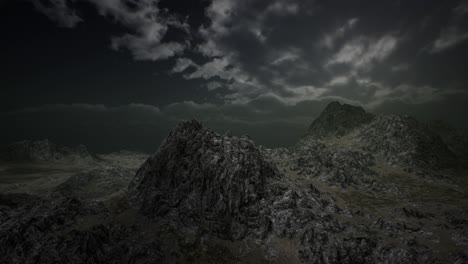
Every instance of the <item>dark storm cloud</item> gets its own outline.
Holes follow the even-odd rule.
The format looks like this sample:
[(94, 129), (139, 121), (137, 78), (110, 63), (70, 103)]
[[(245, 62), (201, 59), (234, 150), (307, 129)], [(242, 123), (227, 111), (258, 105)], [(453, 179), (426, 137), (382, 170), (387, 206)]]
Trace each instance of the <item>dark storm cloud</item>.
[(59, 26), (69, 28), (75, 27), (78, 23), (83, 20), (77, 15), (75, 11), (70, 8), (67, 0), (49, 0), (47, 1), (31, 1), (37, 10), (43, 13), (58, 24)]
[[(135, 60), (167, 64), (167, 69), (159, 73), (158, 78), (173, 78), (199, 93), (202, 101), (180, 96), (165, 105), (131, 104), (115, 107), (91, 104), (48, 105), (7, 113), (11, 121), (23, 120), (23, 132), (33, 128), (25, 120), (47, 129), (38, 123), (50, 122), (51, 127), (58, 127), (51, 121), (62, 116), (68, 127), (84, 127), (91, 123), (100, 134), (95, 137), (103, 141), (116, 141), (117, 137), (106, 137), (102, 131), (122, 131), (130, 135), (140, 135), (141, 146), (147, 138), (160, 140), (174, 124), (183, 119), (197, 118), (222, 132), (230, 129), (239, 134), (248, 133), (260, 143), (274, 146), (291, 144), (302, 133), (328, 102), (335, 100), (361, 105), (373, 112), (394, 112), (404, 110), (422, 119), (441, 118), (463, 125), (462, 117), (467, 115), (468, 111), (462, 102), (468, 98), (468, 76), (465, 72), (468, 49), (468, 2), (456, 0), (440, 1), (373, 1), (369, 0), (353, 1), (252, 0), (212, 0), (192, 2), (161, 0), (50, 0), (35, 4), (36, 8), (63, 27), (77, 27), (87, 22), (87, 13), (81, 13), (77, 3), (84, 2), (90, 4), (102, 17), (124, 29), (124, 34), (112, 32), (111, 49), (129, 51)], [(273, 130), (280, 132), (278, 137), (265, 132)], [(171, 93), (172, 86), (168, 85), (164, 92)], [(446, 111), (433, 110), (442, 106)], [(188, 11), (180, 6), (191, 6)]]
[(438, 53), (457, 45), (467, 40), (468, 40), (468, 30), (462, 26), (466, 26), (466, 19), (465, 17), (468, 13), (468, 1), (463, 1), (452, 10), (452, 16), (448, 25), (441, 29), (440, 35), (433, 43), (430, 47), (430, 53)]
[(82, 19), (77, 16), (75, 11), (68, 3), (87, 2), (95, 6), (100, 14), (118, 23), (127, 28), (131, 32), (120, 36), (116, 36), (112, 38), (112, 49), (117, 50), (124, 48), (128, 49), (136, 60), (150, 60), (154, 61), (169, 58), (181, 53), (187, 48), (186, 43), (182, 43), (173, 41), (163, 41), (163, 39), (171, 28), (178, 29), (182, 32), (187, 32), (188, 26), (183, 19), (167, 12), (166, 10), (161, 10), (158, 6), (159, 1), (149, 0), (138, 1), (134, 0), (122, 1), (124, 0), (73, 0), (69, 1), (65, 0), (48, 0), (47, 6), (40, 1), (31, 0), (38, 9), (52, 19), (56, 21), (60, 24), (67, 27), (74, 27)]
[[(454, 76), (445, 76), (438, 70), (439, 66), (431, 67), (439, 61), (431, 61), (430, 55), (420, 55), (421, 51), (430, 46), (449, 49), (462, 44), (464, 37), (459, 26), (465, 18), (464, 4), (453, 1), (444, 3), (433, 2), (426, 5), (426, 13), (418, 13), (413, 3), (406, 4), (398, 1), (387, 1), (377, 4), (371, 1), (363, 1), (359, 7), (350, 3), (341, 5), (343, 11), (336, 10), (337, 2), (313, 1), (242, 1), (218, 0), (211, 3), (206, 12), (212, 23), (202, 27), (197, 32), (202, 40), (194, 49), (205, 56), (206, 62), (194, 62), (189, 58), (183, 58), (186, 67), (181, 68), (180, 60), (175, 66), (174, 72), (182, 72), (187, 79), (200, 78), (208, 80), (216, 77), (216, 90), (225, 89), (225, 103), (244, 103), (266, 96), (274, 97), (288, 105), (293, 105), (302, 101), (334, 98), (374, 107), (387, 101), (400, 100), (404, 103), (417, 103), (444, 100), (446, 95), (465, 92), (466, 82), (440, 84), (441, 79)], [(453, 28), (456, 23), (457, 31), (444, 40), (446, 28)], [(430, 27), (440, 29), (443, 35), (434, 35), (427, 31)], [(454, 72), (460, 71), (462, 65), (454, 65)], [(423, 69), (412, 75), (412, 69), (416, 68)], [(410, 9), (416, 12), (403, 12)], [(443, 14), (435, 19), (436, 14)], [(419, 46), (413, 44), (419, 41)]]
[[(214, 91), (222, 95), (225, 103), (245, 103), (267, 95), (277, 98), (289, 106), (305, 100), (318, 100), (332, 97), (355, 102), (373, 107), (388, 100), (400, 98), (403, 102), (441, 100), (444, 94), (452, 94), (461, 91), (464, 84), (442, 86), (431, 78), (433, 69), (415, 75), (424, 75), (426, 79), (406, 78), (404, 72), (411, 71), (410, 64), (417, 64), (434, 54), (462, 45), (468, 36), (463, 27), (466, 20), (467, 10), (465, 1), (427, 2), (423, 13), (415, 2), (391, 1), (360, 1), (359, 4), (339, 1), (303, 1), (293, 0), (283, 1), (211, 0), (205, 10), (206, 23), (195, 26), (187, 23), (189, 16), (184, 18), (176, 12), (158, 7), (161, 2), (152, 0), (135, 1), (108, 0), (104, 1), (86, 0), (96, 6), (101, 14), (123, 25), (132, 32), (112, 39), (113, 49), (128, 48), (136, 60), (157, 60), (180, 56), (173, 65), (172, 74), (181, 74), (184, 79), (206, 79), (207, 94), (212, 97)], [(165, 37), (170, 29), (178, 29), (185, 37), (178, 41), (166, 41)], [(67, 11), (68, 3), (64, 1), (52, 1), (58, 13), (74, 14), (73, 10)], [(423, 41), (416, 47), (412, 43), (418, 40)], [(197, 53), (203, 57), (192, 57)]]

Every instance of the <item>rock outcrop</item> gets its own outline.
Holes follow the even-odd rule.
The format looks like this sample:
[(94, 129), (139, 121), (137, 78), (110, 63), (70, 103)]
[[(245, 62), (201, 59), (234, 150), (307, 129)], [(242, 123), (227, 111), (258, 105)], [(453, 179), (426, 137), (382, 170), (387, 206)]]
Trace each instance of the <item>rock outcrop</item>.
[(327, 106), (319, 116), (312, 123), (309, 128), (307, 136), (311, 136), (315, 138), (321, 138), (333, 136), (338, 137), (342, 136), (350, 132), (354, 129), (359, 127), (372, 121), (374, 116), (371, 114), (366, 112), (362, 107), (339, 103), (335, 101), (327, 105)]
[(456, 157), (438, 135), (432, 131), (424, 124), (409, 116), (385, 115), (378, 117), (375, 121), (366, 126), (362, 127), (356, 137), (364, 147), (367, 150), (375, 154), (381, 154), (385, 159), (388, 164), (400, 166), (406, 168), (420, 168), (438, 170), (456, 167), (457, 163)]
[(7, 194), (0, 196), (0, 263), (4, 264), (17, 263), (68, 263), (72, 264), (91, 263), (95, 264), (114, 263), (153, 263), (158, 261), (161, 257), (157, 243), (153, 240), (142, 240), (135, 237), (135, 230), (121, 225), (111, 224), (106, 224), (108, 210), (100, 203), (85, 203), (74, 198), (62, 196), (41, 197), (26, 195), (17, 195)]
[(91, 160), (95, 158), (87, 149), (84, 145), (79, 145), (75, 147), (70, 147), (60, 146), (53, 143), (46, 139), (47, 140), (33, 141), (27, 140), (10, 144), (6, 150), (5, 158), (9, 161), (30, 162), (51, 161), (74, 160)]
[(281, 177), (273, 166), (264, 160), (252, 141), (245, 137), (240, 138), (220, 135), (209, 129), (205, 128), (196, 121), (188, 121), (178, 125), (163, 142), (159, 150), (144, 163), (129, 186), (129, 199), (142, 214), (155, 218), (177, 219), (181, 225), (196, 228), (207, 229), (203, 231), (218, 234), (222, 237), (239, 239), (249, 235), (249, 232), (255, 229), (261, 233), (269, 230), (269, 220), (264, 217), (266, 213), (264, 203), (270, 197), (272, 191), (266, 183)]
[[(289, 180), (266, 160), (250, 139), (243, 137), (224, 136), (204, 127), (196, 121), (188, 121), (180, 124), (172, 131), (162, 144), (159, 150), (147, 160), (139, 170), (129, 187), (129, 200), (141, 213), (161, 224), (175, 227), (182, 234), (194, 233), (208, 241), (214, 238), (238, 241), (251, 239), (263, 241), (264, 246), (272, 251), (279, 250), (269, 246), (268, 240), (280, 239), (300, 241), (298, 248), (293, 250), (302, 262), (335, 262), (370, 261), (375, 247), (374, 239), (360, 239), (366, 232), (355, 230), (348, 226), (340, 224), (330, 213), (344, 214), (327, 195), (323, 194), (311, 185), (301, 186)], [(348, 231), (350, 235), (346, 240), (337, 236), (330, 240), (331, 234), (335, 234)]]

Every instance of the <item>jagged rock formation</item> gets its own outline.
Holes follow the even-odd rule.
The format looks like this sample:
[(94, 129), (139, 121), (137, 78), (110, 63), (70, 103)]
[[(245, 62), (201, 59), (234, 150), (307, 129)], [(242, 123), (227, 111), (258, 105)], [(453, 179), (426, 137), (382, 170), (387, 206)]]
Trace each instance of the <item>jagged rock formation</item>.
[(196, 121), (180, 123), (167, 137), (158, 151), (147, 160), (138, 171), (129, 188), (130, 201), (144, 214), (156, 218), (164, 218), (170, 215), (179, 220), (185, 225), (202, 228), (206, 228), (208, 232), (215, 232), (226, 238), (234, 238), (238, 239), (246, 236), (249, 229), (259, 228), (261, 232), (268, 231), (271, 224), (264, 217), (265, 212), (262, 203), (271, 196), (271, 189), (267, 187), (267, 182), (281, 177), (276, 170), (264, 160), (250, 139), (225, 136), (220, 135), (204, 127)]
[[(343, 226), (326, 212), (343, 213), (334, 204), (311, 185), (302, 188), (289, 181), (266, 161), (250, 139), (218, 135), (195, 121), (180, 123), (169, 135), (158, 150), (139, 170), (129, 188), (129, 200), (143, 214), (157, 221), (172, 225), (179, 229), (181, 233), (186, 232), (232, 240), (249, 239), (299, 239), (299, 259), (305, 262), (316, 262), (322, 260), (334, 262), (370, 261), (375, 244), (372, 239), (360, 240), (361, 231), (349, 230), (350, 226)], [(328, 240), (330, 233), (349, 232), (351, 236), (346, 239), (338, 237)]]
[(327, 105), (323, 112), (311, 124), (308, 131), (308, 135), (317, 138), (322, 138), (332, 136), (340, 137), (350, 132), (354, 129), (370, 122), (373, 120), (373, 115), (367, 112), (361, 107), (344, 104), (335, 101)]
[[(134, 230), (120, 225), (105, 224), (107, 209), (99, 203), (84, 203), (74, 198), (59, 196), (55, 196), (44, 198), (26, 195), (0, 195), (0, 263), (88, 263), (141, 263), (142, 256), (152, 259), (145, 263), (153, 263), (161, 258), (156, 242), (140, 240), (133, 236)], [(97, 219), (102, 220), (101, 224)]]
[[(463, 151), (467, 151), (465, 147), (456, 144), (463, 144), (463, 140), (446, 132), (446, 141), (453, 140), (449, 149), (440, 136), (424, 124), (408, 116), (386, 115), (375, 116), (368, 114), (361, 108), (332, 101), (312, 124), (308, 135), (300, 140), (296, 145), (288, 149), (270, 149), (262, 148), (262, 152), (274, 163), (307, 178), (317, 178), (332, 185), (336, 185), (346, 188), (351, 185), (357, 188), (385, 192), (400, 192), (392, 183), (380, 183), (375, 179), (381, 173), (377, 167), (383, 167), (380, 163), (409, 172), (416, 172), (422, 175), (452, 177), (454, 173), (449, 172), (456, 170), (459, 163), (468, 163), (463, 158)], [(459, 154), (458, 159), (451, 149), (455, 149)]]
[(331, 184), (339, 183), (342, 187), (346, 187), (352, 184), (359, 185), (362, 187), (367, 187), (375, 182), (375, 178), (376, 172), (370, 169), (375, 165), (375, 158), (368, 153), (347, 149), (334, 149), (328, 148), (320, 142), (308, 140), (303, 140), (298, 145), (296, 149), (296, 158), (294, 164), (293, 170), (297, 171), (301, 175), (309, 177), (318, 177)]
[(60, 146), (53, 143), (46, 139), (47, 140), (33, 141), (27, 140), (11, 144), (7, 148), (5, 156), (8, 161), (27, 161), (31, 162), (46, 161), (75, 160), (91, 160), (96, 158), (88, 152), (87, 148), (83, 145), (79, 145), (75, 147), (70, 147)]
[[(450, 149), (436, 132), (432, 130), (426, 125), (409, 116), (387, 115), (374, 116), (365, 112), (362, 108), (334, 102), (329, 104), (318, 118), (312, 124), (308, 135), (298, 143), (296, 149), (301, 150), (301, 145), (312, 145), (306, 143), (319, 140), (324, 143), (324, 147), (315, 150), (317, 156), (328, 156), (322, 151), (328, 149), (336, 156), (340, 156), (340, 152), (351, 150), (358, 151), (366, 156), (370, 155), (384, 159), (387, 164), (400, 167), (410, 171), (416, 170), (435, 171), (457, 167), (457, 159), (451, 148), (462, 156), (466, 147), (451, 143)], [(339, 142), (329, 135), (335, 136), (340, 135), (343, 139)], [(299, 151), (299, 156), (310, 152)], [(447, 142), (450, 142), (449, 136), (445, 136)], [(348, 153), (353, 156), (361, 155)], [(458, 144), (464, 141), (457, 140)]]
[(364, 145), (364, 147), (374, 153), (383, 155), (387, 162), (392, 165), (398, 165), (413, 168), (428, 168), (438, 170), (456, 166), (457, 161), (454, 154), (448, 148), (437, 134), (431, 131), (427, 126), (408, 116), (385, 115), (379, 117), (373, 122), (360, 130), (357, 136), (358, 140)]

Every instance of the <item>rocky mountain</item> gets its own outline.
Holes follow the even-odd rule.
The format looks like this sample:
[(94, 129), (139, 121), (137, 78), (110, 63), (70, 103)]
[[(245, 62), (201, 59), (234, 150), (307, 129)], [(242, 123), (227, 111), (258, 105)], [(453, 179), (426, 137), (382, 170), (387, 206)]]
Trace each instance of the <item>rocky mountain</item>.
[(12, 161), (30, 161), (34, 162), (45, 161), (76, 160), (80, 159), (83, 160), (91, 160), (97, 158), (91, 154), (84, 145), (79, 145), (75, 147), (68, 147), (55, 144), (46, 139), (45, 140), (33, 141), (29, 140), (13, 143), (8, 146), (4, 155), (7, 160)]
[(272, 189), (267, 187), (267, 183), (280, 178), (274, 167), (266, 162), (250, 139), (225, 136), (220, 135), (204, 127), (196, 121), (190, 121), (179, 124), (167, 137), (158, 151), (147, 160), (137, 172), (129, 187), (129, 198), (142, 214), (158, 219), (165, 218), (180, 222), (180, 225), (203, 230), (210, 233), (215, 233), (227, 239), (238, 239), (247, 236), (249, 232), (264, 233), (270, 230), (271, 222), (265, 217), (264, 206), (265, 200), (272, 197)]
[[(69, 177), (44, 195), (8, 192), (0, 195), (0, 263), (468, 263), (467, 181), (465, 171), (460, 171), (453, 151), (434, 130), (410, 117), (400, 116), (373, 116), (356, 107), (333, 103), (313, 125), (312, 134), (289, 148), (270, 149), (256, 146), (250, 138), (218, 133), (193, 120), (182, 122), (173, 129), (155, 152), (131, 175), (135, 161), (124, 162), (126, 155), (115, 154), (117, 162), (106, 162), (104, 167), (87, 170)], [(334, 124), (350, 118), (357, 121), (353, 124)], [(448, 177), (435, 177), (428, 171), (435, 171)], [(117, 164), (127, 165), (116, 169)]]
[(437, 170), (456, 167), (457, 163), (456, 156), (449, 149), (440, 136), (431, 130), (424, 124), (409, 116), (385, 115), (378, 117), (375, 121), (361, 128), (356, 137), (363, 145), (365, 149), (373, 153), (381, 154), (385, 159), (388, 164), (403, 166), (409, 168), (421, 168)]
[[(389, 115), (373, 115), (365, 112), (362, 108), (354, 106), (332, 102), (325, 109), (316, 120), (314, 120), (307, 136), (298, 143), (296, 147), (300, 153), (304, 154), (303, 147), (308, 142), (318, 141), (327, 146), (331, 151), (335, 153), (345, 150), (357, 151), (371, 155), (375, 158), (382, 159), (389, 165), (404, 168), (408, 170), (416, 170), (420, 169), (438, 171), (449, 168), (454, 168), (458, 166), (457, 158), (452, 149), (456, 149), (459, 154), (465, 147), (456, 148), (453, 142), (450, 148), (440, 135), (429, 126), (409, 116)], [(460, 137), (455, 139), (459, 144), (463, 142)], [(341, 137), (336, 140), (336, 136)], [(444, 137), (449, 141), (448, 137)]]
[(335, 101), (330, 103), (316, 119), (311, 124), (308, 131), (308, 136), (312, 136), (316, 138), (321, 138), (333, 136), (338, 137), (342, 136), (350, 132), (356, 128), (372, 121), (374, 116), (371, 114), (366, 112), (362, 107), (339, 103)]

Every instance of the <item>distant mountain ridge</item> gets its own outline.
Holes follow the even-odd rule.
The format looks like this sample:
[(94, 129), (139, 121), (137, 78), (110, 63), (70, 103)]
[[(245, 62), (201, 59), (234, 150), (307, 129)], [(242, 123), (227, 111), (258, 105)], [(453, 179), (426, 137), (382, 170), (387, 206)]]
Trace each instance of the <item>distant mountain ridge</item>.
[[(333, 138), (344, 138), (343, 142), (351, 146), (356, 150), (360, 149), (382, 157), (391, 165), (413, 168), (428, 168), (436, 170), (457, 167), (457, 156), (462, 150), (455, 154), (452, 150), (456, 143), (452, 142), (452, 149), (448, 146), (439, 133), (428, 125), (409, 116), (401, 115), (375, 115), (368, 113), (361, 107), (332, 102), (323, 111), (311, 124), (306, 139), (311, 140), (333, 141)], [(453, 141), (459, 142), (464, 137), (460, 136)]]
[(362, 107), (349, 105), (335, 101), (330, 103), (329, 103), (319, 116), (313, 121), (308, 130), (308, 134), (318, 138), (322, 138), (332, 136), (340, 137), (348, 133), (354, 129), (370, 122), (374, 119), (374, 115), (366, 112)]
[(9, 161), (28, 162), (54, 161), (73, 160), (81, 159), (84, 160), (91, 160), (96, 159), (96, 156), (90, 153), (85, 145), (78, 145), (74, 147), (70, 147), (58, 145), (46, 139), (37, 141), (27, 140), (13, 143), (7, 146), (4, 154), (4, 158)]

